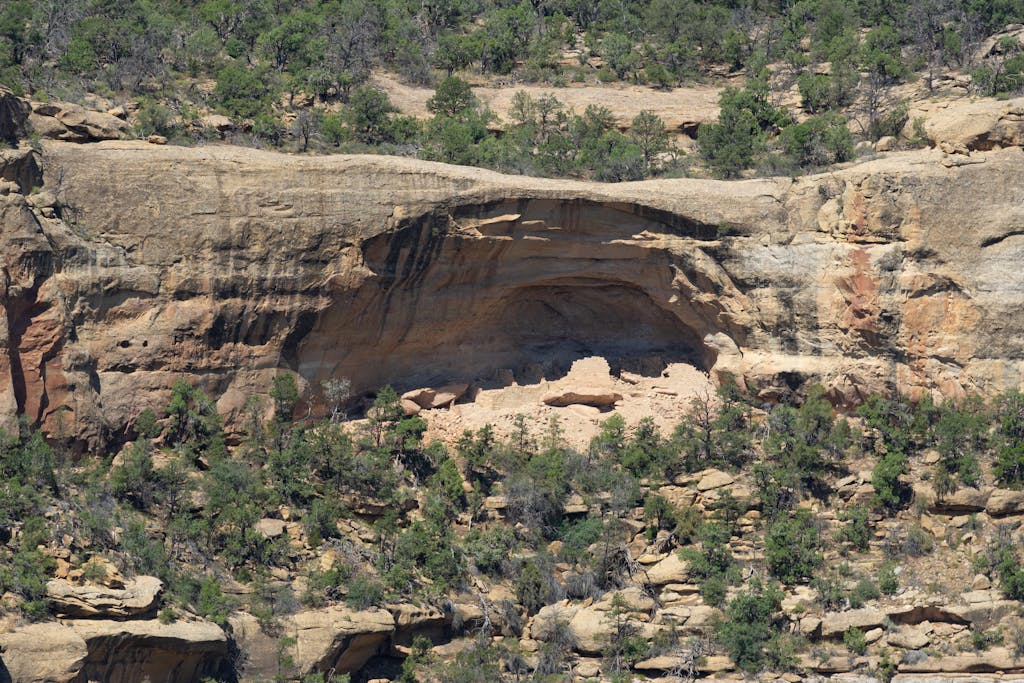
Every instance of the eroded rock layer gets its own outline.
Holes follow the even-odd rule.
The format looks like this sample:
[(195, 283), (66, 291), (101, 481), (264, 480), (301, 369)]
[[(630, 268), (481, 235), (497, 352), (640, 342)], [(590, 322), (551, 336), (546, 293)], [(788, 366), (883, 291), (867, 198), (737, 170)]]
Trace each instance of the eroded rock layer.
[[(47, 142), (41, 155), (8, 152), (0, 208), (4, 265), (0, 413), (8, 426), (19, 413), (84, 445), (123, 438), (138, 411), (164, 406), (172, 380), (181, 375), (221, 397), (219, 407), (231, 424), (251, 394), (265, 394), (275, 373), (296, 372), (311, 410), (323, 411), (322, 379), (348, 376), (358, 392), (391, 382), (402, 389), (440, 382), (560, 373), (576, 358), (598, 354), (629, 370), (685, 359), (718, 377), (727, 372), (767, 399), (821, 380), (838, 404), (853, 404), (875, 390), (944, 394), (1020, 386), (1024, 349), (1024, 181), (1024, 154), (1020, 148), (948, 156), (936, 150), (902, 153), (819, 176), (736, 182), (666, 180), (610, 185), (516, 177), (397, 158), (355, 156), (299, 157), (228, 147), (181, 148), (112, 141), (87, 146)], [(34, 195), (22, 180), (34, 164), (43, 166), (46, 180)]]

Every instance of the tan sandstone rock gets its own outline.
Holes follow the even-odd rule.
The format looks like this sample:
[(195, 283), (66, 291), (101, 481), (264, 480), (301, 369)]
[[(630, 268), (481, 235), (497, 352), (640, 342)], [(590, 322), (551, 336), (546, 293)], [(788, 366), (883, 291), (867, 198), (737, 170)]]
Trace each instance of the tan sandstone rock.
[(666, 558), (646, 569), (646, 577), (649, 582), (654, 585), (662, 585), (674, 583), (686, 583), (689, 577), (689, 567), (687, 563), (679, 557), (678, 553), (672, 552)]
[(823, 615), (821, 626), (821, 638), (828, 638), (840, 637), (851, 628), (857, 628), (864, 631), (883, 626), (886, 618), (886, 614), (875, 608), (868, 607), (842, 612), (831, 612)]
[(906, 649), (920, 649), (926, 647), (930, 642), (930, 638), (929, 634), (932, 629), (928, 626), (904, 626), (888, 634), (886, 638), (889, 645)]
[(422, 388), (404, 393), (401, 397), (403, 401), (411, 401), (422, 409), (440, 408), (449, 405), (465, 394), (469, 387), (468, 383), (457, 383), (446, 385), (436, 389), (430, 388)]
[(697, 490), (703, 492), (727, 486), (733, 483), (734, 477), (727, 473), (720, 470), (713, 469), (704, 471), (697, 484)]
[(542, 402), (549, 406), (562, 407), (573, 405), (586, 405), (600, 408), (613, 406), (617, 402), (623, 399), (622, 394), (609, 389), (593, 387), (575, 387), (554, 391), (544, 396)]
[(53, 579), (46, 584), (47, 597), (58, 616), (73, 618), (110, 618), (114, 619), (135, 618), (152, 614), (157, 609), (160, 594), (163, 589), (163, 582), (153, 576), (138, 576), (124, 583), (124, 588), (89, 585), (80, 586), (61, 579)]
[(386, 651), (391, 635), (395, 630), (395, 618), (389, 611), (380, 609), (357, 611), (338, 605), (322, 609), (299, 612), (287, 620), (286, 628), (294, 629), (295, 644), (294, 648), (296, 665), (303, 674), (332, 671), (346, 673), (360, 669), (368, 660), (382, 649)]
[(998, 489), (994, 489), (988, 498), (985, 505), (985, 511), (990, 515), (998, 517), (1002, 516), (1011, 515), (1024, 514), (1024, 491), (1018, 490)]
[[(327, 377), (348, 377), (356, 394), (391, 383), (429, 387), (441, 377), (492, 377), (496, 369), (536, 364), (536, 349), (553, 348), (571, 336), (593, 352), (646, 354), (674, 348), (714, 378), (729, 372), (755, 395), (772, 400), (792, 394), (794, 385), (819, 381), (835, 401), (851, 407), (875, 390), (957, 396), (980, 387), (1006, 387), (1024, 366), (1024, 323), (1016, 314), (1024, 303), (1017, 260), (1015, 180), (1024, 168), (1019, 150), (971, 151), (975, 164), (944, 168), (938, 150), (899, 152), (823, 175), (733, 182), (687, 179), (608, 184), (516, 177), (401, 158), (345, 156), (301, 157), (225, 146), (179, 147), (115, 141), (84, 145), (44, 142), (47, 188), (61, 179), (62, 201), (74, 206), (87, 234), (15, 204), (3, 204), (2, 258), (12, 280), (1, 303), (7, 311), (35, 311), (0, 364), (0, 421), (10, 425), (19, 410), (50, 434), (61, 426), (81, 448), (121, 433), (142, 408), (165, 406), (173, 377), (225, 392), (218, 405), (230, 430), (242, 423), (246, 394), (265, 395), (283, 361), (299, 370), (304, 397), (315, 417), (330, 410), (317, 388)], [(66, 253), (95, 266), (36, 271)], [(12, 372), (25, 379), (17, 399), (10, 391)], [(609, 377), (601, 392), (632, 386)], [(976, 216), (969, 231), (957, 217)]]
[(1024, 97), (1008, 100), (980, 99), (973, 101), (942, 101), (918, 105), (910, 113), (908, 119), (908, 130), (915, 118), (923, 118), (926, 135), (931, 143), (937, 146), (944, 144), (967, 151), (991, 149), (995, 146), (1019, 146), (1024, 144)]
[(130, 683), (147, 679), (167, 681), (171, 683), (185, 683), (217, 674), (225, 668), (227, 656), (227, 636), (217, 625), (202, 620), (188, 621), (181, 620), (166, 624), (156, 620), (139, 620), (121, 621), (78, 619), (67, 621), (67, 627), (86, 642), (88, 653), (80, 674), (82, 680), (109, 683)]
[(75, 679), (84, 666), (88, 653), (85, 640), (73, 630), (56, 623), (51, 622), (26, 625), (8, 633), (0, 633), (0, 650), (3, 664), (12, 682), (25, 683), (69, 683)]

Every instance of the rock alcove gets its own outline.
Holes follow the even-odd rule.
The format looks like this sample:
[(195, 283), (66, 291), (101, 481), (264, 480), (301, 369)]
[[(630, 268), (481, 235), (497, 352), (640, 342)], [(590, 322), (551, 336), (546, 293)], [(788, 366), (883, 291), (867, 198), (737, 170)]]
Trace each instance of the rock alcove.
[(713, 330), (706, 309), (679, 290), (688, 261), (666, 246), (666, 234), (687, 242), (709, 238), (707, 226), (671, 222), (638, 206), (571, 200), (530, 199), (453, 207), (400, 222), (392, 231), (370, 239), (362, 246), (362, 266), (371, 273), (355, 291), (342, 293), (317, 321), (297, 349), (298, 371), (314, 385), (327, 377), (349, 376), (356, 391), (369, 391), (388, 383), (401, 389), (462, 379), (486, 385), (514, 380), (520, 384), (563, 377), (575, 360), (598, 355), (608, 360), (614, 373), (624, 370), (656, 377), (670, 364), (684, 362), (707, 372), (715, 362), (715, 352), (702, 339)]

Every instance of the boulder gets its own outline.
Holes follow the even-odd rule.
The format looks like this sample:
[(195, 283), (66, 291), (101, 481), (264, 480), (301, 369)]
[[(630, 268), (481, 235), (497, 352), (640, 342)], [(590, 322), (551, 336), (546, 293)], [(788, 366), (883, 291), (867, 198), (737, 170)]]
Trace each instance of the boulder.
[(851, 628), (857, 628), (864, 631), (883, 626), (887, 615), (876, 608), (867, 607), (841, 612), (826, 613), (822, 618), (821, 629), (821, 638), (828, 638), (840, 637)]
[(571, 388), (552, 391), (541, 398), (544, 404), (555, 407), (564, 407), (572, 405), (585, 405), (600, 408), (611, 407), (623, 399), (622, 395), (608, 388), (586, 387), (575, 387)]
[(697, 484), (698, 491), (703, 492), (727, 486), (734, 482), (734, 477), (727, 473), (716, 469), (705, 470)]
[(97, 577), (93, 581), (98, 584), (113, 589), (124, 589), (126, 585), (125, 579), (115, 564), (107, 558), (99, 555), (95, 555), (86, 563), (90, 568), (90, 573)]
[(410, 401), (423, 409), (431, 409), (443, 407), (452, 403), (465, 394), (469, 387), (468, 383), (454, 383), (437, 388), (421, 388), (404, 393), (401, 397), (403, 401)]
[[(15, 192), (26, 195), (30, 193), (31, 189), (43, 185), (43, 174), (39, 162), (41, 156), (32, 149), (20, 148), (21, 149), (4, 150), (0, 149), (0, 196)], [(8, 197), (6, 202), (17, 201), (14, 197)]]
[(211, 114), (203, 117), (199, 120), (200, 125), (205, 128), (216, 130), (220, 133), (224, 133), (234, 130), (235, 125), (231, 118), (227, 116), (215, 114)]
[[(608, 639), (614, 628), (614, 624), (607, 611), (598, 609), (594, 606), (579, 608), (569, 621), (568, 625), (573, 638), (575, 650), (583, 654), (592, 655), (601, 655), (608, 642)], [(635, 619), (631, 622), (638, 630), (638, 635), (648, 639), (652, 637), (659, 630), (657, 626)]]
[(262, 518), (255, 524), (255, 530), (267, 539), (275, 538), (285, 533), (287, 524), (282, 520), (269, 518)]
[(46, 586), (47, 596), (57, 616), (67, 618), (99, 618), (120, 619), (137, 618), (150, 615), (157, 609), (163, 584), (160, 579), (150, 576), (139, 576), (126, 582), (124, 588), (112, 588), (104, 586), (88, 585), (80, 586), (62, 579), (55, 579), (48, 582)]
[(818, 617), (812, 616), (805, 616), (800, 619), (798, 623), (800, 633), (808, 637), (816, 637), (819, 635), (819, 631), (822, 620)]
[(888, 644), (891, 646), (912, 650), (922, 649), (930, 643), (930, 626), (903, 626), (888, 634), (887, 639)]
[(53, 139), (63, 139), (70, 134), (69, 129), (53, 117), (40, 115), (34, 112), (28, 115), (28, 123), (32, 130), (42, 138)]
[(647, 568), (646, 575), (648, 582), (654, 585), (663, 585), (673, 583), (678, 583), (682, 584), (687, 582), (689, 578), (688, 564), (680, 557), (678, 553), (673, 552), (662, 560)]
[(88, 142), (119, 139), (129, 128), (128, 124), (121, 119), (108, 113), (88, 110), (77, 104), (63, 102), (31, 103), (32, 113), (29, 117), (29, 122), (37, 133), (43, 137), (74, 142)]
[(293, 651), (296, 665), (302, 675), (333, 671), (339, 674), (352, 672), (362, 668), (369, 659), (380, 652), (387, 652), (390, 639), (395, 630), (395, 620), (390, 611), (376, 608), (359, 611), (340, 605), (335, 605), (327, 608), (300, 612), (285, 621), (285, 632), (294, 634), (296, 641)]
[(580, 653), (595, 655), (601, 654), (611, 632), (611, 626), (606, 613), (590, 608), (580, 608), (569, 622), (569, 628), (572, 634), (575, 648)]
[(971, 585), (972, 590), (986, 590), (990, 589), (992, 585), (991, 580), (989, 577), (983, 574), (976, 574)]
[(690, 663), (687, 659), (679, 655), (661, 655), (637, 662), (633, 667), (637, 671), (648, 674), (668, 672), (680, 669)]
[(639, 587), (629, 586), (618, 590), (610, 591), (603, 596), (601, 600), (594, 604), (594, 609), (607, 611), (612, 609), (614, 601), (618, 600), (625, 608), (634, 612), (648, 612), (655, 608), (655, 600)]
[(985, 510), (988, 499), (991, 493), (991, 489), (981, 489), (970, 487), (963, 487), (951, 493), (936, 497), (930, 487), (918, 486), (915, 490), (915, 496), (919, 496), (926, 501), (930, 512), (937, 513), (964, 513), (979, 512)]
[[(85, 663), (88, 653), (85, 640), (73, 630), (54, 622), (32, 624), (18, 628), (11, 632), (0, 634), (0, 650), (4, 654), (0, 666), (0, 679), (19, 683), (68, 683), (76, 679)], [(4, 672), (10, 677), (5, 679)]]
[(217, 625), (203, 620), (181, 621), (165, 624), (157, 620), (112, 621), (82, 619), (67, 622), (66, 628), (85, 641), (88, 654), (77, 680), (110, 683), (133, 683), (146, 680), (174, 683), (185, 683), (226, 674), (230, 669), (226, 634)]
[(1003, 101), (987, 98), (971, 101), (955, 101), (926, 102), (916, 106), (910, 111), (907, 124), (902, 134), (906, 137), (912, 137), (914, 121), (919, 118), (923, 120), (924, 131), (929, 141), (936, 147), (947, 145), (954, 149), (967, 151), (990, 150), (996, 147), (1021, 146), (1024, 142), (1024, 98), (1019, 98)]
[(1010, 515), (1024, 514), (1024, 490), (994, 489), (986, 501), (985, 508), (986, 513), (995, 517)]
[(1018, 47), (1024, 47), (1024, 26), (1019, 23), (1006, 26), (1000, 31), (984, 39), (978, 47), (974, 54), (973, 61), (977, 63), (993, 57), (1009, 57)]
[(58, 202), (54, 194), (50, 191), (44, 190), (29, 195), (25, 198), (28, 205), (38, 209), (49, 208), (56, 206)]
[(728, 656), (720, 655), (710, 655), (697, 662), (697, 670), (705, 674), (713, 674), (722, 671), (732, 671), (736, 666)]
[(573, 672), (579, 677), (584, 679), (597, 677), (600, 675), (601, 669), (600, 661), (596, 661), (592, 659), (581, 659), (576, 665)]
[[(972, 624), (974, 628), (987, 629), (998, 625), (1008, 617), (1017, 613), (1021, 604), (1013, 600), (1000, 599), (994, 593), (987, 591), (971, 591), (962, 595), (965, 600), (971, 600), (965, 605), (952, 605), (947, 610), (959, 619), (956, 623), (967, 624)], [(983, 594), (988, 594), (991, 599), (987, 600), (983, 598)]]
[(545, 642), (551, 639), (558, 624), (563, 623), (568, 624), (580, 609), (579, 605), (572, 605), (564, 601), (542, 607), (532, 619), (530, 623), (530, 633), (533, 639)]
[(661, 487), (657, 490), (657, 494), (665, 498), (669, 503), (678, 508), (685, 508), (690, 506), (696, 501), (697, 492), (692, 488), (686, 486), (666, 485)]
[(896, 138), (892, 136), (883, 136), (874, 144), (874, 150), (878, 152), (887, 152), (892, 151), (895, 149), (897, 142)]
[[(866, 663), (865, 659), (848, 656), (841, 656), (835, 653), (824, 652), (816, 656), (805, 653), (798, 655), (797, 661), (799, 668), (821, 674), (845, 674)], [(844, 677), (831, 676), (835, 679), (844, 680)]]
[(418, 403), (406, 398), (401, 398), (401, 405), (403, 413), (407, 418), (418, 414), (423, 409)]

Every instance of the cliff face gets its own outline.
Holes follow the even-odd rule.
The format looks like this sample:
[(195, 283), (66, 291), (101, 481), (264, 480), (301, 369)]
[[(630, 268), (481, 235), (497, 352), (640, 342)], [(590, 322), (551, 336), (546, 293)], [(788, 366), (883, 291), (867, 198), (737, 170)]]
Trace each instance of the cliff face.
[[(84, 445), (122, 438), (138, 411), (164, 406), (171, 383), (180, 375), (222, 397), (218, 407), (230, 422), (239, 418), (247, 395), (265, 394), (274, 374), (294, 370), (312, 410), (323, 410), (321, 379), (348, 376), (358, 392), (391, 382), (402, 388), (448, 380), (494, 378), (500, 369), (554, 373), (582, 355), (603, 355), (624, 367), (686, 359), (717, 376), (729, 372), (767, 399), (813, 380), (825, 383), (837, 403), (853, 404), (875, 390), (948, 395), (1021, 386), (1024, 359), (1024, 182), (1024, 153), (1020, 148), (947, 156), (936, 150), (897, 154), (829, 174), (801, 178), (731, 182), (668, 180), (612, 185), (533, 179), (387, 157), (298, 157), (227, 147), (179, 148), (113, 141), (86, 146), (47, 142), (40, 159), (27, 152), (7, 152), (0, 204), (4, 274), (0, 336), (0, 414), (9, 428), (18, 413)], [(29, 195), (31, 180), (35, 163), (45, 170), (41, 191)]]

